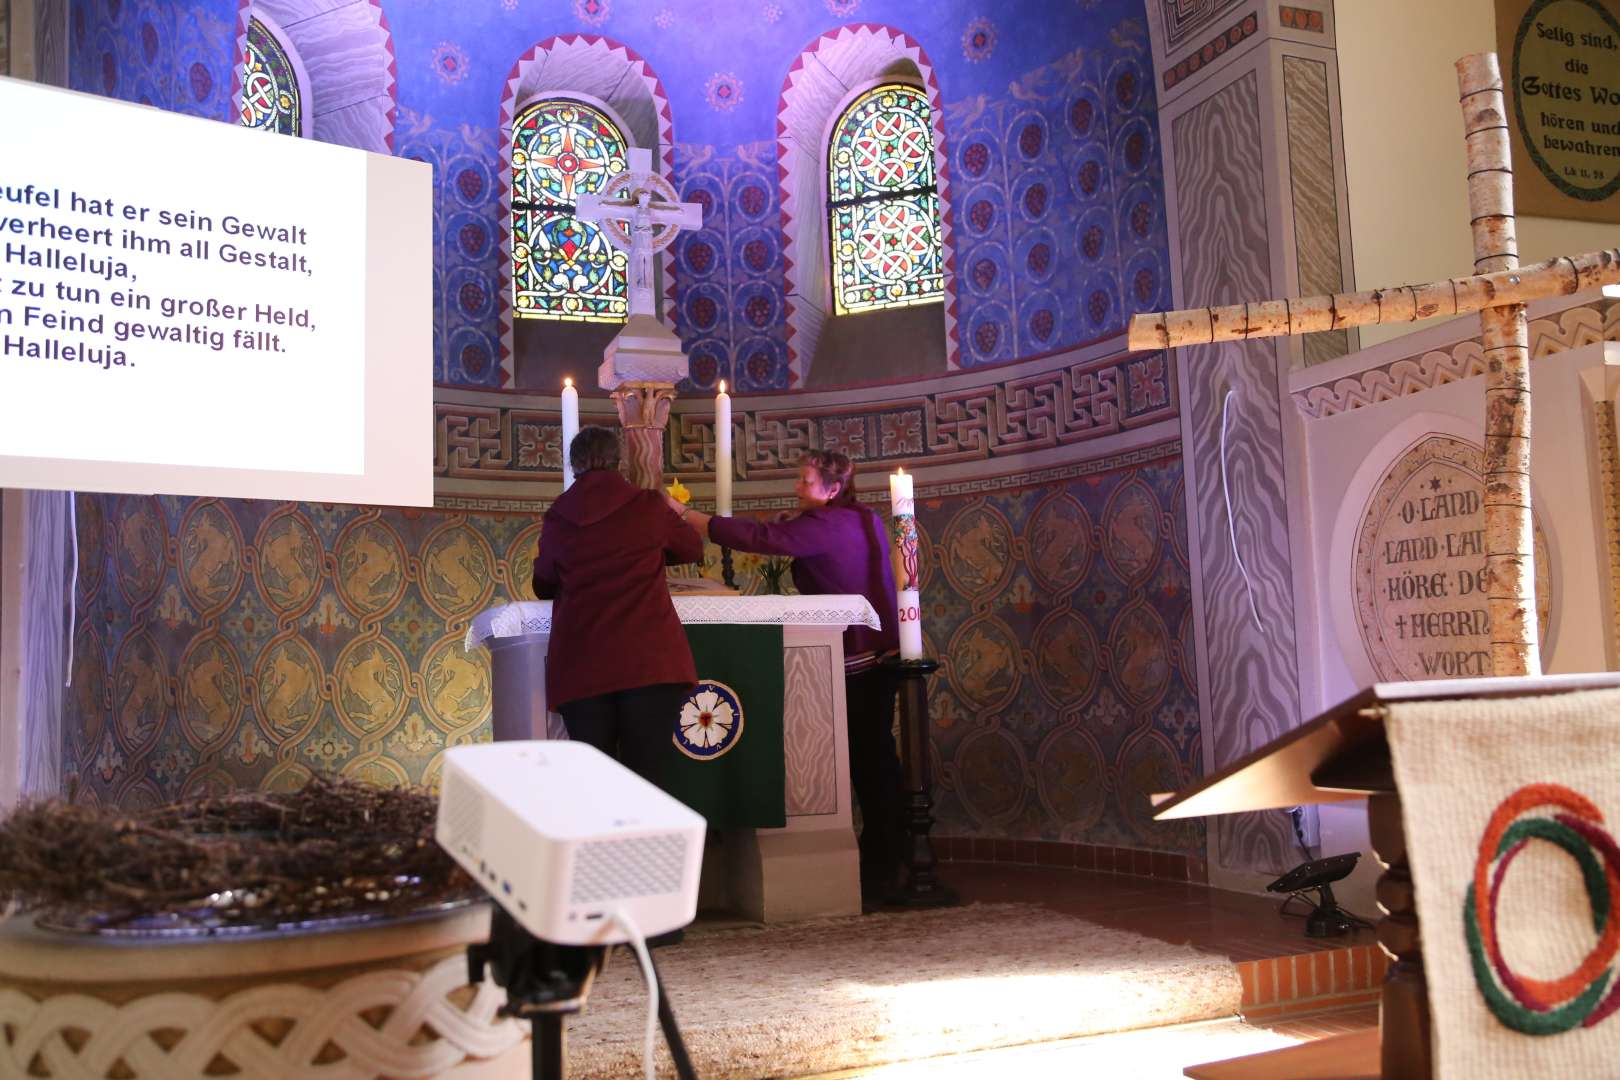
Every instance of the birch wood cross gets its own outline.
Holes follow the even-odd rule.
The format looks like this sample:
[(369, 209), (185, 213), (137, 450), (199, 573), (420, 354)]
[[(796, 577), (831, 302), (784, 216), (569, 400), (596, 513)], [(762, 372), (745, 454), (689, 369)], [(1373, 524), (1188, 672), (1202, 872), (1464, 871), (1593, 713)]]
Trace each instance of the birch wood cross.
[(1456, 63), (1467, 145), (1469, 196), (1476, 274), (1423, 285), (1138, 315), (1129, 322), (1128, 345), (1133, 351), (1302, 334), (1479, 312), (1487, 371), (1484, 453), (1486, 558), (1493, 672), (1497, 676), (1540, 674), (1535, 611), (1530, 480), (1531, 414), (1526, 301), (1557, 295), (1568, 295), (1620, 282), (1620, 247), (1519, 267), (1507, 114), (1496, 53), (1467, 55)]

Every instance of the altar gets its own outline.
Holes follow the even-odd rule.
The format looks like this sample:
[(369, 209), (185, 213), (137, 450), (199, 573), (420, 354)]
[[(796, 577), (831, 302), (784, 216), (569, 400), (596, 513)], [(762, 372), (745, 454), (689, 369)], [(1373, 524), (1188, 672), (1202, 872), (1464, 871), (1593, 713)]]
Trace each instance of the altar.
[[(710, 818), (699, 908), (729, 910), (763, 923), (860, 913), (858, 851), (852, 824), (841, 634), (847, 625), (879, 626), (877, 614), (861, 596), (767, 596), (697, 595), (673, 597), (676, 611), (692, 639), (700, 682), (732, 689), (737, 676), (717, 677), (716, 664), (738, 666), (738, 656), (723, 656), (726, 641), (747, 640), (749, 628), (780, 635), (780, 667), (742, 663), (741, 667), (763, 666), (753, 690), (737, 688), (740, 708), (734, 727), (711, 741), (670, 732), (682, 760), (674, 792)], [(545, 666), (551, 628), (551, 601), (510, 603), (479, 614), (468, 630), (466, 649), (488, 648), (491, 659), (495, 740), (567, 738), (560, 718), (545, 702)], [(727, 759), (764, 774), (780, 766), (781, 813), (767, 825), (738, 825), (758, 809), (720, 798), (706, 785), (704, 771)], [(772, 760), (744, 757), (769, 747)], [(718, 634), (722, 655), (716, 656), (713, 638)], [(697, 638), (711, 637), (707, 650)]]

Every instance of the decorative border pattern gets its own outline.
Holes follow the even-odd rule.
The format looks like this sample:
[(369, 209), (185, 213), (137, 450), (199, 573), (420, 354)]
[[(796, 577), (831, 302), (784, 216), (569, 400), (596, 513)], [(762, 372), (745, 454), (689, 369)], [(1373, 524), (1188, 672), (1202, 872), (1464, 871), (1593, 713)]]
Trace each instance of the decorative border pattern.
[[(784, 250), (789, 386), (802, 384), (828, 313), (805, 302), (800, 282), (800, 272), (815, 273), (826, 257), (823, 252), (799, 241), (806, 214), (822, 214), (819, 181), (823, 156), (821, 137), (831, 120), (838, 94), (828, 95), (828, 70), (843, 72), (840, 57), (863, 54), (876, 61), (866, 78), (880, 77), (892, 62), (900, 58), (914, 63), (926, 89), (932, 120), (944, 266), (947, 371), (960, 369), (954, 225), (944, 116), (945, 108), (933, 65), (919, 42), (901, 30), (875, 23), (855, 23), (824, 33), (795, 59), (784, 80), (777, 111), (778, 169)], [(814, 145), (798, 147), (808, 133), (814, 133)], [(844, 83), (834, 81), (841, 94)]]
[[(39, 1001), (14, 989), (0, 989), (0, 1021), (14, 1033), (2, 1058), (24, 1075), (36, 1053), (51, 1077), (99, 1076), (108, 1061), (122, 1059), (132, 1076), (149, 1080), (199, 1080), (215, 1074), (208, 1067), (222, 1054), (236, 1062), (250, 1062), (255, 1075), (307, 1076), (309, 1048), (331, 1044), (341, 1048), (347, 1076), (436, 1075), (461, 1063), (497, 1057), (520, 1043), (525, 1035), (517, 1022), (497, 1014), (505, 994), (489, 982), (479, 984), (472, 1000), (459, 1005), (455, 998), (466, 983), (467, 965), (458, 953), (421, 972), (396, 968), (364, 972), (323, 990), (290, 982), (250, 987), (216, 1000), (192, 993), (156, 992), (120, 1004), (77, 993), (56, 994)], [(260, 1030), (262, 1021), (287, 1023), (285, 1036), (271, 1041)], [(387, 1018), (378, 1025), (366, 1017), (381, 1006)], [(70, 1029), (89, 1034), (83, 1041), (63, 1037)], [(163, 1031), (178, 1032), (178, 1039), (154, 1037)], [(416, 1041), (425, 1029), (435, 1037)]]
[(1620, 441), (1617, 437), (1615, 410), (1612, 400), (1600, 400), (1593, 403), (1595, 440), (1597, 444), (1604, 537), (1609, 574), (1608, 594), (1611, 620), (1608, 649), (1612, 665), (1616, 649), (1620, 649), (1620, 603), (1615, 603), (1615, 597), (1620, 596)]
[(1169, 90), (1215, 60), (1229, 50), (1236, 47), (1248, 38), (1258, 33), (1258, 15), (1251, 13), (1208, 41), (1202, 46), (1162, 73), (1162, 81), (1165, 90)]
[[(510, 147), (512, 126), (526, 78), (555, 55), (569, 54), (570, 63), (589, 68), (595, 76), (617, 63), (631, 79), (640, 79), (648, 92), (658, 125), (658, 172), (667, 181), (673, 181), (674, 144), (671, 103), (660, 79), (644, 58), (631, 47), (599, 34), (567, 33), (542, 40), (530, 48), (514, 64), (502, 88), (499, 129), (502, 147)], [(510, 188), (504, 169), (498, 173), (500, 196), (500, 254), (498, 311), (500, 386), (507, 386), (515, 379), (511, 275)], [(661, 256), (666, 315), (675, 301), (673, 251), (666, 249)]]
[[(815, 625), (844, 627), (862, 625), (875, 630), (880, 629), (879, 616), (868, 601), (858, 596), (731, 596), (679, 595), (671, 597), (678, 617), (683, 624)], [(469, 652), (489, 638), (551, 633), (553, 605), (551, 600), (516, 601), (478, 613), (469, 626), (463, 646)]]
[(1225, 11), (1236, 5), (1240, 0), (1161, 0), (1165, 31), (1167, 52), (1174, 52), (1185, 40), (1198, 32)]
[[(1291, 209), (1294, 225), (1296, 267), (1301, 291), (1307, 296), (1342, 292), (1344, 280), (1330, 103), (1328, 95), (1329, 75), (1326, 63), (1297, 56), (1282, 57)], [(1300, 347), (1306, 367), (1349, 353), (1350, 332), (1340, 330), (1305, 336)]]
[[(938, 500), (967, 495), (983, 495), (1062, 483), (1182, 456), (1181, 438), (1173, 439), (1085, 461), (988, 477), (932, 482), (920, 475), (916, 487), (919, 500)], [(435, 499), (435, 510), (462, 512), (509, 512), (542, 513), (553, 501), (545, 498), (520, 499), (502, 496), (437, 495)], [(761, 512), (793, 508), (797, 502), (792, 495), (739, 495), (734, 498), (734, 509), (743, 512)], [(890, 501), (887, 491), (870, 491), (859, 494), (860, 501), (880, 510)]]
[(1325, 19), (1321, 11), (1283, 5), (1278, 10), (1280, 24), (1285, 28), (1320, 34), (1325, 33)]
[[(738, 411), (733, 421), (743, 427), (736, 460), (740, 479), (774, 479), (789, 476), (804, 450), (835, 448), (861, 463), (937, 465), (984, 460), (1080, 443), (1169, 420), (1178, 414), (1177, 389), (1164, 353), (1131, 353), (1078, 363), (1027, 376), (972, 387), (821, 409), (763, 407)], [(435, 403), (434, 472), (435, 478), (534, 481), (560, 478), (560, 416), (554, 411), (523, 406), (469, 405), (439, 401)], [(707, 473), (715, 461), (713, 415), (693, 410), (674, 414), (666, 439), (666, 468), (676, 473)]]
[[(1485, 373), (1482, 344), (1477, 336), (1440, 350), (1432, 350), (1419, 356), (1400, 359), (1330, 383), (1296, 390), (1291, 395), (1298, 410), (1309, 419), (1319, 419), (1433, 388)], [(1530, 322), (1530, 346), (1533, 359), (1603, 341), (1620, 341), (1620, 304), (1608, 301), (1566, 309), (1555, 316)]]

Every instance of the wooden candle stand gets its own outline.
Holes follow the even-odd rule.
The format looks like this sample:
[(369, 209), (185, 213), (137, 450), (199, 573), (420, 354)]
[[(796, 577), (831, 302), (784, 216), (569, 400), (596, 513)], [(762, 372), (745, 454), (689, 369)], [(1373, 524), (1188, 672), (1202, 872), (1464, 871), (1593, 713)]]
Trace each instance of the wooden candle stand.
[(896, 893), (884, 899), (897, 905), (923, 907), (949, 906), (959, 903), (958, 893), (938, 880), (937, 865), (930, 834), (934, 822), (930, 756), (930, 723), (926, 679), (940, 667), (936, 660), (903, 660), (892, 658), (884, 662), (884, 667), (895, 681), (898, 695), (902, 765), (906, 781), (904, 820), (907, 840), (901, 879)]

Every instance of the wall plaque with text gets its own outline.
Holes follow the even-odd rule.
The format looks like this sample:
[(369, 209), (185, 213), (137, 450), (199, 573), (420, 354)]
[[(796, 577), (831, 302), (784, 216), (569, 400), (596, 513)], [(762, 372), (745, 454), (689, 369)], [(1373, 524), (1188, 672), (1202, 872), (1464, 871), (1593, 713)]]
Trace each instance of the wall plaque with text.
[(1620, 0), (1496, 0), (1498, 50), (1507, 97), (1513, 156), (1516, 209), (1519, 214), (1620, 223)]
[[(1479, 677), (1492, 675), (1485, 566), (1482, 451), (1475, 443), (1433, 433), (1407, 449), (1381, 478), (1365, 510), (1354, 550), (1355, 609), (1360, 632), (1378, 679), (1386, 681)], [(1543, 659), (1552, 600), (1548, 547), (1537, 521), (1534, 546), (1537, 615)]]

